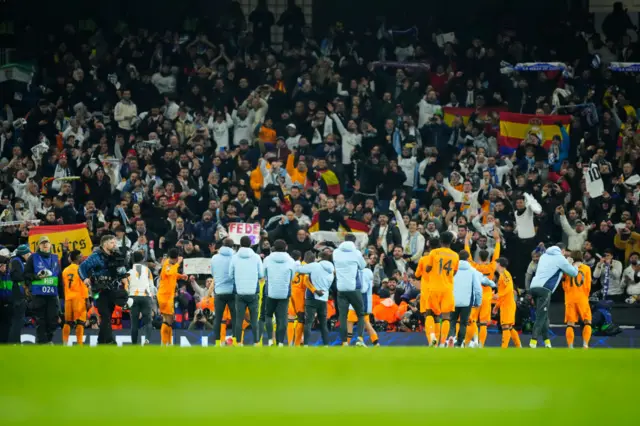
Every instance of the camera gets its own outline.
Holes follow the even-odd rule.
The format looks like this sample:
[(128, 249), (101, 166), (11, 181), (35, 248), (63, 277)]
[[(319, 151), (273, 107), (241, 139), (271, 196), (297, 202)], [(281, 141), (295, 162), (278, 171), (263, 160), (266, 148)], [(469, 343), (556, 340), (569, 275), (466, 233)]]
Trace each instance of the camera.
[(97, 324), (98, 323), (98, 319), (97, 315), (94, 314), (89, 317), (89, 324), (92, 326)]

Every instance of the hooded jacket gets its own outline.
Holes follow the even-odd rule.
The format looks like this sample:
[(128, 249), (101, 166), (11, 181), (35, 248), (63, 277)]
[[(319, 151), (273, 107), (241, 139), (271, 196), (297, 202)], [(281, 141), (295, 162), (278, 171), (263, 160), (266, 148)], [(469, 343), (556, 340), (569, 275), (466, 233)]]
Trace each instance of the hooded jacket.
[(362, 255), (353, 242), (347, 241), (340, 244), (340, 246), (334, 251), (333, 256), (336, 274), (337, 288), (338, 291), (353, 291), (362, 287), (362, 283), (358, 271), (366, 268), (366, 263)]
[(298, 265), (295, 271), (301, 274), (309, 274), (311, 282), (317, 290), (321, 290), (325, 293), (321, 296), (313, 294), (308, 288), (305, 293), (305, 299), (310, 299), (314, 298), (316, 300), (327, 302), (329, 297), (329, 291), (333, 282), (335, 271), (334, 265), (330, 262), (325, 260), (304, 265)]
[(246, 247), (242, 247), (232, 257), (229, 268), (229, 274), (230, 278), (234, 284), (235, 292), (239, 295), (256, 295), (259, 291), (259, 280), (264, 278), (264, 271), (261, 258), (250, 248)]
[(495, 283), (484, 276), (480, 272), (473, 268), (468, 261), (460, 261), (458, 270), (454, 277), (454, 293), (455, 307), (469, 307), (467, 306), (477, 307), (481, 305), (482, 299), (482, 284), (495, 287)]
[(562, 277), (563, 272), (572, 277), (576, 277), (578, 273), (577, 269), (570, 264), (557, 246), (552, 246), (541, 256), (537, 266), (536, 273), (531, 282), (530, 289), (543, 287), (553, 292), (558, 286)]
[(230, 276), (230, 265), (234, 252), (230, 247), (222, 246), (219, 251), (218, 254), (214, 255), (211, 260), (211, 271), (214, 281), (214, 295), (227, 294), (232, 294), (234, 290), (234, 283)]
[(287, 252), (273, 252), (264, 259), (264, 268), (266, 280), (266, 294), (273, 299), (287, 299), (291, 294), (291, 282), (294, 276), (296, 270), (296, 266), (295, 262)]

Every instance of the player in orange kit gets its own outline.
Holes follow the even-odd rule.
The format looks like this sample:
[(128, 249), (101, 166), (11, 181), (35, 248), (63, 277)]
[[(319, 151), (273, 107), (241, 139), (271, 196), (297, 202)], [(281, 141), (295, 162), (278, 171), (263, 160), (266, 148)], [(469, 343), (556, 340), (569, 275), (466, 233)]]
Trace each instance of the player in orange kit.
[[(308, 275), (296, 273), (291, 283), (291, 295), (288, 308), (288, 314), (287, 341), (289, 346), (300, 346), (302, 342), (304, 328), (305, 308), (305, 289), (306, 291), (305, 281), (309, 280)], [(299, 251), (294, 250), (291, 255), (297, 264), (300, 260), (302, 255)]]
[(512, 276), (507, 270), (508, 262), (507, 258), (502, 257), (497, 260), (496, 269), (499, 275), (498, 284), (498, 294), (493, 297), (496, 301), (494, 312), (500, 311), (500, 319), (502, 331), (502, 348), (507, 348), (511, 339), (513, 339), (515, 346), (521, 348), (521, 342), (517, 332), (513, 327), (515, 323), (516, 306), (514, 292), (514, 286)]
[(163, 323), (161, 327), (161, 345), (169, 345), (173, 342), (172, 333), (172, 325), (174, 318), (174, 300), (178, 279), (185, 280), (189, 277), (179, 273), (179, 269), (182, 262), (183, 258), (178, 256), (178, 250), (173, 248), (168, 251), (168, 259), (164, 260), (161, 269), (160, 277), (157, 295), (159, 310), (163, 318)]
[(589, 343), (592, 331), (591, 325), (592, 315), (589, 303), (589, 297), (592, 281), (591, 269), (586, 265), (582, 263), (583, 258), (582, 253), (578, 251), (571, 252), (571, 257), (574, 261), (573, 266), (577, 268), (579, 274), (575, 277), (571, 277), (565, 274), (563, 281), (563, 289), (565, 293), (565, 322), (567, 326), (566, 331), (566, 339), (569, 348), (573, 348), (575, 333), (574, 328), (580, 319), (584, 324), (582, 333), (583, 339), (583, 348), (588, 348)]
[[(431, 344), (432, 340), (430, 334), (433, 331), (435, 340), (439, 339), (439, 330), (435, 330), (435, 321), (433, 317), (433, 314), (427, 315), (429, 294), (430, 294), (431, 288), (429, 284), (429, 275), (426, 271), (426, 263), (428, 259), (429, 252), (420, 259), (416, 268), (415, 274), (416, 278), (420, 278), (420, 312), (423, 316), (425, 320), (425, 327), (424, 331), (428, 342)], [(432, 251), (440, 247), (440, 242), (439, 238), (431, 238), (429, 241), (429, 246)], [(434, 328), (430, 329), (429, 324), (434, 324)]]
[[(478, 308), (472, 308), (469, 320), (469, 326), (467, 334), (465, 337), (465, 347), (475, 347), (478, 343), (480, 347), (484, 347), (487, 336), (487, 327), (491, 319), (491, 309), (493, 294), (492, 287), (482, 285), (483, 293), (481, 306)], [(491, 281), (495, 280), (496, 265), (497, 260), (500, 256), (501, 245), (500, 234), (498, 230), (494, 229), (493, 236), (496, 242), (491, 260), (489, 262), (489, 252), (485, 250), (479, 251), (480, 263), (473, 262), (473, 256), (470, 250), (470, 241), (473, 234), (468, 231), (465, 242), (465, 249), (470, 255), (469, 263)], [(478, 324), (481, 329), (478, 331)]]
[(69, 256), (71, 263), (68, 267), (64, 269), (62, 276), (64, 286), (65, 306), (65, 324), (62, 330), (62, 336), (63, 344), (67, 346), (71, 328), (75, 326), (76, 333), (77, 345), (83, 346), (84, 327), (87, 317), (87, 311), (89, 292), (88, 288), (80, 278), (78, 268), (83, 259), (82, 253), (78, 250), (73, 250)]
[(434, 346), (438, 343), (435, 331), (435, 316), (441, 316), (440, 346), (444, 348), (450, 329), (450, 320), (451, 314), (455, 309), (454, 293), (453, 282), (454, 276), (458, 269), (459, 261), (459, 255), (449, 248), (455, 236), (450, 232), (445, 232), (440, 238), (440, 248), (434, 249), (430, 252), (423, 264), (426, 267), (424, 272), (428, 273), (429, 291), (426, 314), (426, 325), (428, 329), (430, 345)]

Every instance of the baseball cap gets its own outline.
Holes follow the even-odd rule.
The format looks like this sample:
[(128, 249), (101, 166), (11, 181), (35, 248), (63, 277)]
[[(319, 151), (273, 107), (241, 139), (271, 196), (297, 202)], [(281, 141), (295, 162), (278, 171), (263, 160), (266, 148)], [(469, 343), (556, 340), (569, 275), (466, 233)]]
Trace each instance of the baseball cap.
[(41, 236), (38, 241), (38, 245), (43, 243), (46, 242), (50, 242), (50, 239), (46, 236)]
[(293, 123), (291, 123), (289, 124), (285, 127), (290, 128), (296, 129), (297, 128), (295, 124)]

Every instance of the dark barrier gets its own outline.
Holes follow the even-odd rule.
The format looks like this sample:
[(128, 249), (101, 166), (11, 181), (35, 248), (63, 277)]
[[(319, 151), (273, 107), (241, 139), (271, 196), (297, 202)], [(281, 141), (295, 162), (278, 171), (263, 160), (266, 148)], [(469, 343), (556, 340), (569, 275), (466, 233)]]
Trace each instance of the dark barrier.
[[(591, 342), (591, 348), (640, 348), (640, 330), (625, 330), (622, 334), (612, 337), (593, 336)], [(426, 339), (424, 333), (379, 333), (379, 339), (381, 346), (426, 346)], [(174, 345), (183, 347), (194, 346), (213, 346), (213, 336), (211, 332), (192, 332), (184, 330), (174, 330)], [(564, 328), (553, 328), (552, 344), (556, 347), (566, 347), (566, 342), (564, 336)], [(128, 330), (114, 331), (118, 346), (131, 345), (131, 338)], [(35, 331), (31, 329), (23, 329), (22, 340), (24, 344), (35, 343)], [(88, 330), (85, 336), (85, 344), (92, 346), (97, 346), (97, 330)], [(487, 347), (500, 347), (501, 337), (498, 333), (490, 333), (487, 340)], [(160, 344), (160, 331), (154, 330), (150, 340), (151, 344)], [(320, 345), (319, 333), (313, 332), (311, 338), (311, 345)], [(330, 336), (331, 345), (339, 345), (338, 333), (332, 332)], [(59, 329), (54, 336), (54, 343), (61, 344), (61, 333)], [(531, 336), (524, 334), (521, 338), (526, 347)], [(576, 347), (582, 344), (579, 331), (576, 337)], [(253, 342), (249, 331), (245, 344)], [(70, 336), (70, 342), (75, 344), (75, 336)], [(371, 343), (367, 336), (366, 343)]]

